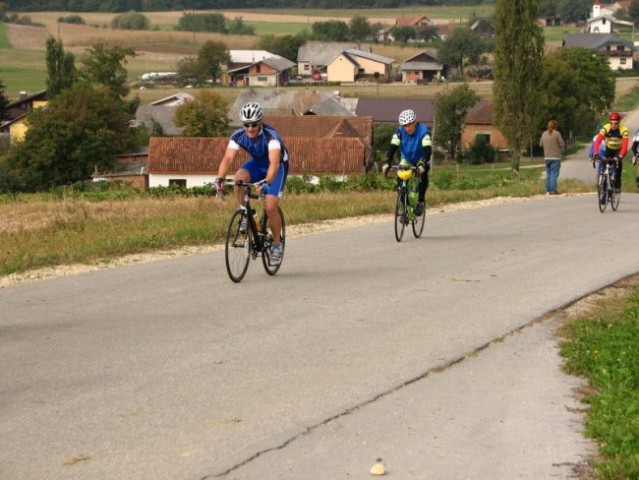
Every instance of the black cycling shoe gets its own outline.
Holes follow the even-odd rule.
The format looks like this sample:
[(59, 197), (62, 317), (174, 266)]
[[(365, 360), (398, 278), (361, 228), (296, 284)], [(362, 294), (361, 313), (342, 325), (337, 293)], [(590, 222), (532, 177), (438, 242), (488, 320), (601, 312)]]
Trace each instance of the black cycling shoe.
[(424, 202), (418, 202), (416, 205), (415, 210), (415, 214), (416, 216), (420, 216), (423, 215), (424, 211)]

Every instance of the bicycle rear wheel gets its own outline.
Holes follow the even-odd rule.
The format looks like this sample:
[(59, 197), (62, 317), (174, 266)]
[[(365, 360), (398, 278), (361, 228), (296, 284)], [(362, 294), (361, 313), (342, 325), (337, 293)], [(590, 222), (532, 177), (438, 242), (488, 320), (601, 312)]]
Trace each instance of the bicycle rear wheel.
[[(276, 265), (272, 265), (270, 259), (271, 252), (270, 247), (273, 241), (273, 236), (269, 226), (267, 226), (267, 232), (262, 257), (263, 265), (266, 272), (270, 275), (275, 275), (281, 267), (281, 262)], [(280, 231), (282, 247), (282, 262), (284, 257), (286, 241), (286, 232), (284, 215), (282, 209), (278, 205), (278, 209), (281, 220), (281, 229)]]
[(612, 210), (615, 211), (617, 210), (619, 205), (620, 201), (621, 192), (620, 189), (613, 188), (611, 193), (610, 200)]
[(241, 232), (241, 224), (243, 219), (248, 217), (246, 211), (238, 210), (232, 215), (227, 232), (225, 250), (225, 259), (227, 272), (232, 281), (236, 283), (240, 282), (244, 277), (247, 271), (251, 255), (252, 244), (251, 239), (251, 231), (248, 224), (246, 227), (247, 232)]
[(598, 205), (600, 212), (604, 212), (607, 206), (607, 183), (606, 178), (604, 174), (600, 174), (598, 178), (597, 191), (597, 197)]
[(423, 232), (425, 222), (426, 206), (424, 203), (424, 208), (421, 216), (416, 215), (412, 223), (412, 227), (415, 238), (420, 238)]
[(395, 237), (397, 242), (401, 242), (404, 232), (405, 227), (407, 222), (406, 201), (405, 195), (405, 191), (403, 189), (398, 192), (395, 211)]

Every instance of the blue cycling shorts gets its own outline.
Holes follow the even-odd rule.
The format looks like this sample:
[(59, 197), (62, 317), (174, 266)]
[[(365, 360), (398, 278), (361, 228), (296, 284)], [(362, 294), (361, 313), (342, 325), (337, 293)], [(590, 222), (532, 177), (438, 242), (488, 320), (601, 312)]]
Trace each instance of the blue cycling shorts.
[[(283, 193), (288, 173), (288, 162), (281, 162), (276, 175), (269, 188), (269, 195), (273, 195), (281, 198)], [(264, 167), (264, 163), (251, 158), (240, 167), (248, 171), (250, 178), (250, 182), (257, 182), (265, 178), (268, 170), (268, 165)]]

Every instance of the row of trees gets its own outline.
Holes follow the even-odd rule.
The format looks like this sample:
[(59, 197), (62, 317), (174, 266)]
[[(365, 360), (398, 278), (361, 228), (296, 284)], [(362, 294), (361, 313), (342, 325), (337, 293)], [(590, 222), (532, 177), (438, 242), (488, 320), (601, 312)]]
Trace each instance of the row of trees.
[[(12, 11), (61, 11), (84, 12), (125, 12), (133, 10), (138, 11), (196, 10), (217, 9), (275, 8), (288, 8), (339, 9), (344, 8), (344, 3), (339, 0), (273, 0), (269, 1), (261, 0), (3, 0)], [(484, 3), (482, 0), (352, 0), (348, 4), (348, 8), (393, 8), (409, 6), (473, 5)], [(489, 0), (485, 3), (493, 3)]]

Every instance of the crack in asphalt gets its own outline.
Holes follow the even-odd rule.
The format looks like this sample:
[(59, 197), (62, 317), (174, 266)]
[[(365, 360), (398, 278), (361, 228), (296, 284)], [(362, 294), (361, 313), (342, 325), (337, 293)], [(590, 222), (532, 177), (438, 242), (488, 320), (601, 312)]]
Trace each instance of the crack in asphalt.
[(356, 411), (404, 388), (414, 383), (424, 379), (435, 373), (440, 373), (484, 350), (494, 343), (499, 342), (505, 337), (510, 335), (529, 326), (538, 320), (535, 320), (514, 330), (507, 334), (496, 338), (442, 365), (431, 368), (425, 372), (379, 394), (313, 425), (307, 427), (280, 444), (272, 447), (261, 450), (240, 462), (219, 473), (204, 476), (199, 480), (205, 480), (223, 477), (244, 466), (255, 460), (261, 456), (271, 452), (280, 450), (286, 447), (293, 442), (311, 433), (315, 430), (335, 420), (349, 415)]

